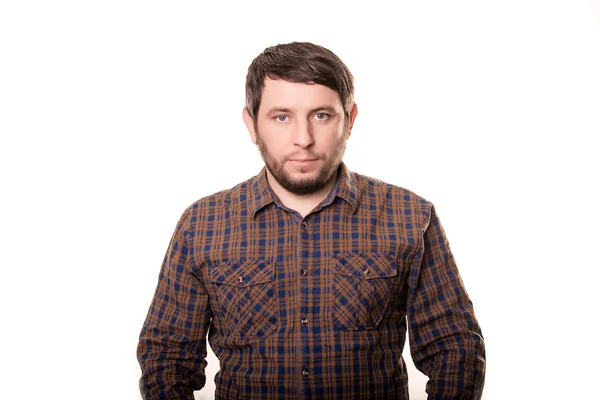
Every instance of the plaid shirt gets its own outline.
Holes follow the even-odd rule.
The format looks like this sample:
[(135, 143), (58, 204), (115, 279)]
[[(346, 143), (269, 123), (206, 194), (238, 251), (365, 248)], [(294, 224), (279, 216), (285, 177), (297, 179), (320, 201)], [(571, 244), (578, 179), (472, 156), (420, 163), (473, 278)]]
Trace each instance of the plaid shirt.
[(432, 204), (411, 192), (349, 171), (342, 163), (337, 186), (327, 198), (305, 218), (282, 205), (271, 190), (264, 172), (233, 188), (201, 199), (186, 210), (178, 223), (161, 268), (158, 285), (139, 339), (138, 357), (142, 370), (140, 386), (144, 399), (193, 399), (193, 391), (203, 388), (207, 338), (221, 365), (215, 378), (217, 399), (408, 399), (407, 371), (401, 354), (409, 328), (411, 353), (416, 366), (430, 379), (426, 389), (431, 399), (480, 399), (483, 386), (485, 365), (484, 343), (473, 309), (460, 277), (443, 230)]

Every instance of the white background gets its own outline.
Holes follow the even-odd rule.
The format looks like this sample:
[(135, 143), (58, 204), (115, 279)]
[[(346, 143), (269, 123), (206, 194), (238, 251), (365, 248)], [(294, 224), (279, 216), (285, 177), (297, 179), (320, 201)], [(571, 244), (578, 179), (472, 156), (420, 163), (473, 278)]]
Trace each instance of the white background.
[[(134, 355), (138, 336), (156, 284), (160, 265), (174, 226), (184, 208), (200, 197), (231, 186), (257, 173), (262, 163), (241, 121), (246, 68), (266, 46), (292, 41), (312, 41), (332, 49), (345, 61), (355, 76), (359, 113), (345, 160), (351, 169), (410, 189), (436, 204), (486, 338), (488, 362), (485, 399), (569, 399), (598, 397), (598, 223), (598, 146), (595, 139), (600, 133), (600, 5), (598, 1), (434, 1), (404, 2), (300, 1), (207, 2), (175, 1), (13, 1), (0, 4), (0, 77), (1, 265), (0, 292), (2, 352), (0, 398), (138, 399), (139, 368)], [(424, 378), (411, 370), (413, 399), (423, 399)], [(196, 398), (212, 399), (212, 385)], [(211, 360), (209, 374), (218, 366)]]

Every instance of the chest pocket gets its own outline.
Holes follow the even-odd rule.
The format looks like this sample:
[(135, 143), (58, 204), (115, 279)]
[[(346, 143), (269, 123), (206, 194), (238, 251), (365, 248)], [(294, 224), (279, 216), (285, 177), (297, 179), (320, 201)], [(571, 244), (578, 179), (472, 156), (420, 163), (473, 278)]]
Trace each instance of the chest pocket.
[(333, 305), (332, 309), (334, 326), (334, 330), (348, 330), (359, 331), (376, 329), (384, 315), (391, 297), (397, 284), (397, 264), (395, 259), (388, 256), (376, 254), (339, 254), (334, 256), (332, 293), (333, 297)]
[(275, 264), (269, 260), (237, 260), (215, 266), (211, 269), (211, 281), (216, 287), (218, 307), (223, 317), (222, 326), (227, 327), (227, 335), (233, 338), (244, 339), (263, 338), (273, 333), (277, 325), (277, 307), (275, 281)]

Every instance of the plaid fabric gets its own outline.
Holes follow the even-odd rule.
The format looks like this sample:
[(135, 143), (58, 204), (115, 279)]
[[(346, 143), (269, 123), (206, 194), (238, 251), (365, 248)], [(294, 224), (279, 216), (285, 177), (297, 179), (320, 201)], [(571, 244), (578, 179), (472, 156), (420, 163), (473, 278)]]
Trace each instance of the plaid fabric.
[(484, 343), (473, 309), (460, 277), (443, 230), (432, 204), (407, 190), (353, 173), (342, 164), (338, 184), (327, 199), (305, 218), (281, 205), (268, 185), (265, 171), (236, 187), (199, 200), (185, 211), (178, 223), (160, 271), (158, 285), (139, 339), (138, 358), (142, 369), (141, 390), (144, 399), (193, 399), (193, 391), (203, 387), (207, 338), (222, 367), (216, 377), (216, 399), (408, 399), (407, 373), (402, 353), (408, 328), (411, 338), (411, 353), (416, 366), (430, 378), (427, 387), (430, 399), (480, 399), (485, 369)]

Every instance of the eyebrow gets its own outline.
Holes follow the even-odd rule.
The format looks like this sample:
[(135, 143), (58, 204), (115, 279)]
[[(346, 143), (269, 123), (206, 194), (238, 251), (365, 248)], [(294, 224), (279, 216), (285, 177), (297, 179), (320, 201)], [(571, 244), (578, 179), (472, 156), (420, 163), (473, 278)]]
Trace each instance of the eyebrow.
[[(311, 109), (308, 114), (312, 114), (318, 112), (327, 112), (333, 114), (337, 114), (337, 110), (333, 107), (324, 105), (325, 106), (321, 106)], [(292, 113), (292, 110), (288, 108), (274, 107), (269, 110), (266, 115), (268, 116), (272, 115), (276, 113)]]

